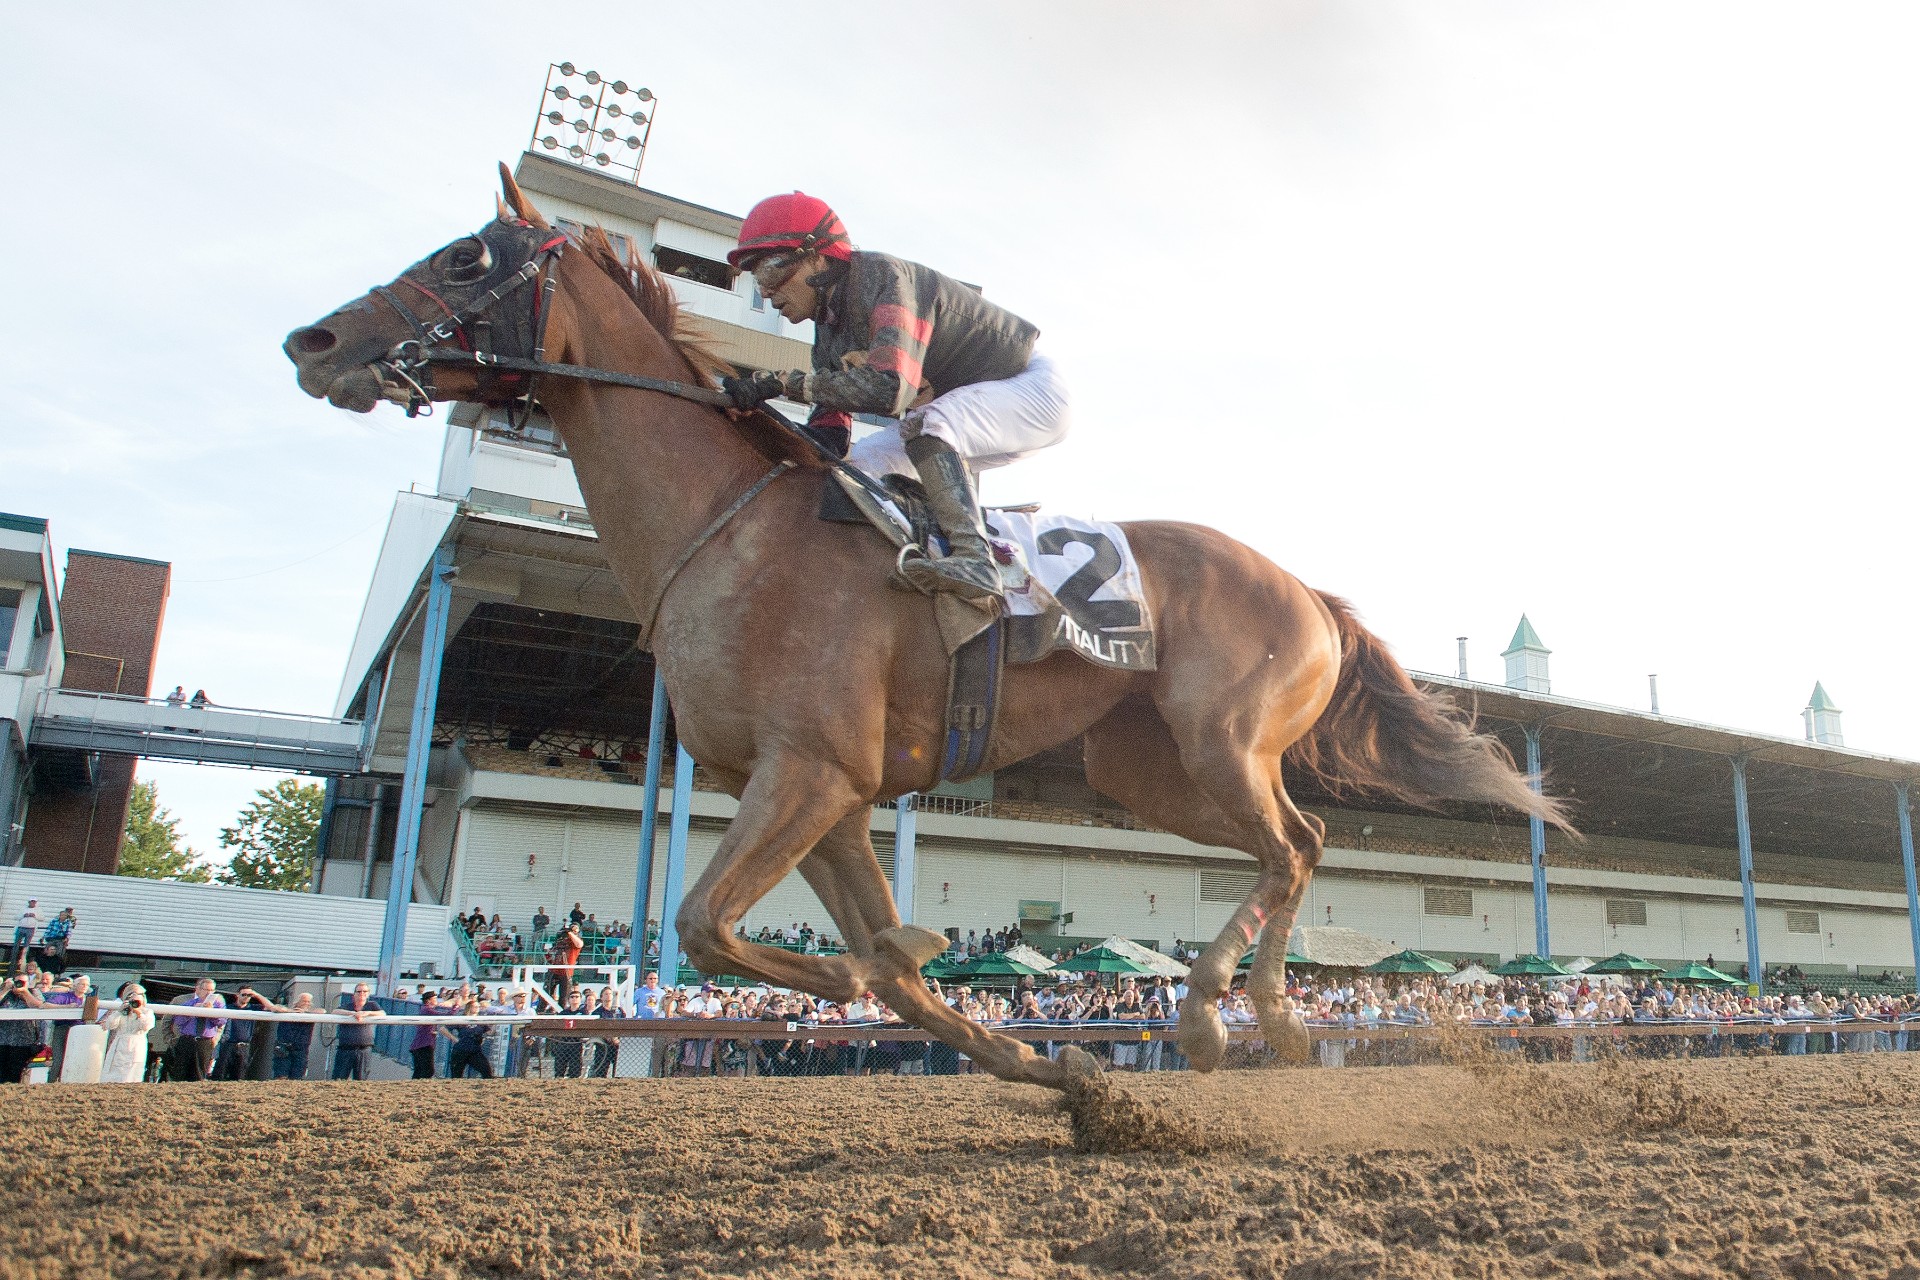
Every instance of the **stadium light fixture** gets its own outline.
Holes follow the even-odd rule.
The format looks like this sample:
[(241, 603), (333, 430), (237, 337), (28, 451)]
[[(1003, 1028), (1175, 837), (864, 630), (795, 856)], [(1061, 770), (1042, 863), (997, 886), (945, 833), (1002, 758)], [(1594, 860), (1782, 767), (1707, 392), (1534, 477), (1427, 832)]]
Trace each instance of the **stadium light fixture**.
[[(610, 170), (637, 185), (655, 111), (642, 109), (657, 99), (647, 87), (634, 88), (622, 79), (607, 81), (595, 70), (582, 70), (569, 61), (550, 65), (528, 149), (563, 155), (577, 163)], [(595, 137), (605, 148), (593, 151), (582, 143)], [(576, 141), (563, 141), (570, 133)]]

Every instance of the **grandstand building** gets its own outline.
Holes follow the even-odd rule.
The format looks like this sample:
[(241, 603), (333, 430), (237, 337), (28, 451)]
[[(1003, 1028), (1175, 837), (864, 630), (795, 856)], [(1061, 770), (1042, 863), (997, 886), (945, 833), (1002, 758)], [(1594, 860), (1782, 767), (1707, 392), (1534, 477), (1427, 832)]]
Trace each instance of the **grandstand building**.
[[(1577, 702), (1549, 692), (1547, 648), (1523, 618), (1499, 686), (1440, 676), (1422, 678), (1478, 715), (1520, 759), (1538, 758), (1587, 837), (1578, 842), (1508, 815), (1460, 805), (1435, 813), (1342, 800), (1295, 781), (1297, 799), (1329, 823), (1328, 851), (1299, 918), (1302, 925), (1335, 924), (1446, 957), (1497, 960), (1544, 949), (1563, 959), (1627, 952), (1662, 962), (1707, 959), (1738, 973), (1744, 959), (1820, 973), (1913, 971), (1916, 937), (1902, 850), (1906, 790), (1920, 766), (1841, 746), (1838, 708), (1818, 689), (1803, 742)], [(333, 713), (365, 724), (369, 771), (333, 785), (315, 887), (322, 895), (388, 896), (396, 846), (418, 852), (402, 901), (500, 916), (524, 928), (539, 907), (558, 919), (577, 901), (604, 923), (629, 919), (635, 894), (653, 667), (602, 554), (564, 450), (537, 417), (526, 433), (472, 405), (451, 414), (435, 490), (397, 497)], [(900, 887), (917, 923), (961, 933), (1018, 923), (1031, 940), (1123, 934), (1156, 945), (1214, 936), (1254, 882), (1249, 859), (1145, 828), (1088, 786), (1073, 742), (996, 774), (918, 797), (913, 884)], [(552, 219), (599, 226), (665, 271), (722, 353), (742, 367), (805, 367), (809, 327), (786, 325), (724, 261), (740, 219), (531, 151), (517, 165), (518, 182)], [(832, 933), (828, 915), (796, 873), (747, 916), (749, 930), (804, 921)], [(695, 782), (688, 881), (710, 860), (736, 804)], [(892, 876), (896, 812), (882, 808), (873, 820), (881, 864)], [(655, 857), (651, 915), (660, 916), (666, 866)]]

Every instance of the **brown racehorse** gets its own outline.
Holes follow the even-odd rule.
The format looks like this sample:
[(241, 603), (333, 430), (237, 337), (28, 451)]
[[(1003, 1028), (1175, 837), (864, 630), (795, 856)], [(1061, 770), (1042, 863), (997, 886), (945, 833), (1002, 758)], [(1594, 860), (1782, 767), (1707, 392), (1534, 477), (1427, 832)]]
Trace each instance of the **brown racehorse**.
[[(934, 786), (942, 752), (946, 657), (927, 599), (888, 589), (894, 551), (871, 530), (816, 519), (826, 470), (811, 460), (771, 481), (706, 540), (702, 535), (769, 473), (769, 445), (709, 406), (646, 390), (547, 376), (539, 396), (572, 458), (594, 527), (662, 671), (686, 749), (739, 800), (738, 815), (676, 917), (693, 964), (845, 1001), (870, 988), (895, 1010), (1002, 1078), (1062, 1087), (1083, 1061), (1056, 1062), (963, 1017), (929, 993), (918, 973), (946, 939), (900, 921), (868, 836), (874, 803)], [(1307, 587), (1255, 551), (1203, 526), (1146, 521), (1128, 525), (1158, 634), (1159, 670), (1124, 674), (1063, 654), (1006, 672), (999, 727), (986, 767), (1002, 767), (1083, 734), (1088, 782), (1148, 822), (1201, 844), (1243, 850), (1259, 863), (1256, 887), (1191, 970), (1178, 1041), (1196, 1069), (1215, 1068), (1227, 1043), (1217, 1004), (1247, 947), (1261, 939), (1248, 986), (1264, 1035), (1289, 1056), (1305, 1056), (1307, 1032), (1283, 992), (1283, 956), (1300, 901), (1322, 854), (1323, 822), (1296, 809), (1282, 782), (1285, 762), (1343, 789), (1422, 803), (1442, 798), (1497, 803), (1565, 825), (1559, 805), (1533, 790), (1502, 747), (1417, 686), (1343, 602)], [(533, 314), (542, 299), (547, 360), (710, 386), (713, 364), (677, 331), (678, 309), (667, 283), (641, 262), (620, 263), (596, 231), (544, 258), (557, 239), (503, 169), (501, 218), (285, 340), (303, 390), (355, 411), (416, 390), (397, 375), (411, 340), (468, 342), (476, 307), (491, 306), (497, 354), (525, 356), (535, 348)], [(796, 866), (831, 914), (850, 950), (845, 956), (802, 956), (735, 937), (735, 924)], [(425, 392), (435, 399), (508, 404), (526, 382), (475, 366), (442, 366)], [(522, 262), (539, 281), (485, 304), (482, 297)]]

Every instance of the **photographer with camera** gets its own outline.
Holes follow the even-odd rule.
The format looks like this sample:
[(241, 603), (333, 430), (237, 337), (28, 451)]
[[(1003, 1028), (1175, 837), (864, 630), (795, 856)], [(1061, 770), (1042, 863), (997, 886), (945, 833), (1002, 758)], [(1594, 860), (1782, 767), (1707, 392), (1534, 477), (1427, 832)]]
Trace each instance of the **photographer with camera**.
[[(39, 1023), (26, 1019), (0, 1019), (0, 1084), (18, 1084), (37, 1051), (39, 1044)], [(45, 1003), (34, 989), (29, 979), (22, 974), (9, 978), (0, 997), (0, 1010), (41, 1008)]]
[(149, 1051), (148, 1038), (156, 1023), (156, 1017), (148, 1007), (144, 987), (129, 983), (122, 991), (123, 1009), (109, 1013), (102, 1021), (109, 1037), (100, 1078), (101, 1083), (140, 1083), (145, 1077), (148, 1066)]

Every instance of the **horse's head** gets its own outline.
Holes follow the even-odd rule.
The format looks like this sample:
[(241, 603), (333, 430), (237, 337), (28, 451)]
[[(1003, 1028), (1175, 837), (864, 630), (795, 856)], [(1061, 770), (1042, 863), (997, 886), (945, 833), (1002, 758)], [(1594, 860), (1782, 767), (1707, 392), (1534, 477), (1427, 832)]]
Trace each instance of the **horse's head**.
[(526, 395), (529, 376), (486, 366), (487, 357), (532, 357), (540, 345), (545, 318), (537, 277), (561, 239), (526, 199), (503, 164), (500, 172), (508, 203), (501, 203), (497, 219), (416, 262), (388, 285), (379, 286), (310, 325), (290, 332), (283, 344), (302, 389), (339, 407), (365, 413), (385, 398), (417, 410), (430, 400), (459, 400), (504, 406)]

